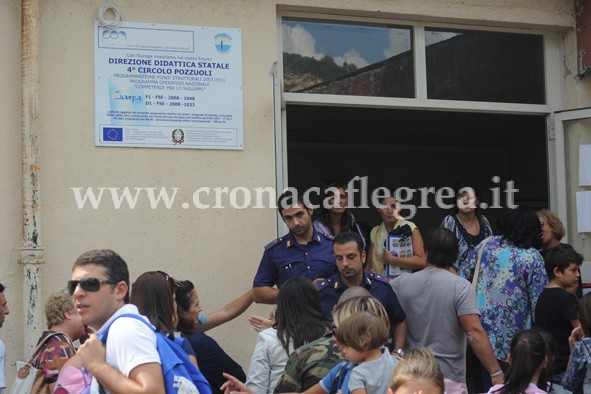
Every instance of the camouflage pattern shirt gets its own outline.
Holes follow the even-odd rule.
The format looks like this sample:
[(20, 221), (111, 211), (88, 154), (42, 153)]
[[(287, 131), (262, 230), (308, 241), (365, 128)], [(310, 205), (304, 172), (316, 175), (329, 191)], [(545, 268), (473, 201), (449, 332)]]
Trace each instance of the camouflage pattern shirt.
[(285, 370), (276, 387), (273, 393), (302, 392), (315, 385), (330, 372), (333, 367), (343, 360), (340, 351), (332, 337), (332, 332), (318, 339), (302, 346), (295, 350), (290, 356), (286, 365)]

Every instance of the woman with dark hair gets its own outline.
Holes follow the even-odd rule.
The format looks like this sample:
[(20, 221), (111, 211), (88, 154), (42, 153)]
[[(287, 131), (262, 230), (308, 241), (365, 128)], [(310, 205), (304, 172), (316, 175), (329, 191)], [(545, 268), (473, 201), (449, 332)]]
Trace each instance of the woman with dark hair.
[[(535, 310), (535, 306), (539, 296), (548, 283), (544, 261), (538, 250), (541, 243), (540, 235), (541, 227), (537, 216), (532, 210), (522, 207), (508, 209), (498, 222), (501, 235), (491, 237), (477, 245), (467, 259), (459, 274), (473, 283), (476, 289), (478, 304), (481, 314), (481, 321), (491, 343), (495, 355), (502, 367), (508, 367), (507, 361), (510, 352), (511, 340), (517, 332), (530, 328)], [(489, 389), (491, 383), (487, 373), (483, 373), (484, 387), (476, 388), (477, 392), (483, 392)]]
[[(241, 366), (232, 359), (220, 346), (215, 340), (207, 335), (203, 331), (205, 328), (199, 320), (199, 316), (202, 310), (197, 291), (192, 282), (187, 280), (178, 282), (182, 285), (176, 289), (176, 297), (177, 309), (179, 318), (178, 329), (191, 345), (198, 361), (200, 370), (210, 383), (214, 392), (223, 393), (219, 388), (226, 381), (222, 375), (225, 371), (243, 381), (247, 378)], [(208, 323), (212, 323), (217, 322), (216, 315), (217, 311), (212, 313), (213, 317), (207, 319)], [(250, 305), (249, 301), (246, 306)]]
[(453, 214), (445, 217), (441, 223), (440, 227), (448, 229), (453, 232), (458, 241), (459, 254), (457, 259), (453, 266), (456, 271), (459, 271), (461, 266), (465, 263), (466, 259), (475, 246), (485, 239), (493, 234), (491, 226), (486, 217), (480, 213), (480, 195), (479, 191), (472, 183), (466, 182), (459, 182), (454, 187), (456, 202), (453, 209)]
[(325, 320), (318, 294), (314, 286), (308, 279), (301, 277), (296, 277), (288, 280), (280, 287), (277, 307), (275, 315), (276, 323), (274, 327), (263, 330), (259, 333), (251, 361), (246, 384), (254, 394), (269, 394), (273, 392), (277, 383), (283, 372), (289, 355), (292, 351), (302, 345), (326, 335), (329, 331), (330, 323)]
[(336, 181), (329, 184), (323, 191), (322, 201), (319, 210), (319, 216), (313, 223), (316, 230), (329, 236), (333, 237), (343, 232), (347, 232), (351, 231), (356, 232), (362, 237), (364, 244), (364, 248), (367, 253), (369, 246), (369, 237), (370, 229), (367, 223), (357, 221), (348, 206), (348, 197), (346, 184)]
[[(142, 274), (138, 277), (131, 287), (130, 303), (136, 305), (140, 313), (148, 318), (157, 331), (166, 335), (171, 339), (174, 339), (177, 328), (178, 318), (175, 296), (176, 290), (181, 284), (162, 271), (150, 271)], [(181, 345), (193, 363), (197, 365), (195, 354), (188, 341), (183, 340)]]

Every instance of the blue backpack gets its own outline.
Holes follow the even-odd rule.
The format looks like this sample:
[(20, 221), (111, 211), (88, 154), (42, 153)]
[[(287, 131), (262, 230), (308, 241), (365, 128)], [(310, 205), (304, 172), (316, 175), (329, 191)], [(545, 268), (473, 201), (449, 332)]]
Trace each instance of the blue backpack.
[[(196, 366), (192, 363), (187, 354), (183, 349), (181, 344), (182, 338), (176, 338), (172, 340), (167, 336), (156, 331), (151, 325), (138, 315), (132, 314), (123, 314), (118, 317), (128, 317), (133, 318), (142, 322), (155, 331), (157, 340), (157, 350), (160, 357), (166, 392), (168, 394), (189, 394), (193, 393), (206, 394), (212, 394), (212, 390), (210, 384)], [(112, 321), (106, 328), (100, 339), (105, 344)]]

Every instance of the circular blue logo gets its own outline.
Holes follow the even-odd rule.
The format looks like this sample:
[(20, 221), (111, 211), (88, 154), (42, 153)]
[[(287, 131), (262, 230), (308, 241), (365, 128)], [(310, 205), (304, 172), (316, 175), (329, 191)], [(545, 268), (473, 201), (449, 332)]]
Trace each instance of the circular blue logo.
[(228, 34), (224, 33), (218, 33), (214, 38), (214, 43), (216, 48), (219, 53), (226, 53), (230, 51), (231, 47), (231, 41), (232, 39)]

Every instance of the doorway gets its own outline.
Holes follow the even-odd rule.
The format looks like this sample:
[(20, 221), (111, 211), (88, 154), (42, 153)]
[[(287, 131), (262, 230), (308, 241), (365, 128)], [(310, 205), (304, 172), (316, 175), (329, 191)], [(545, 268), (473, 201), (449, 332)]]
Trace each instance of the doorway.
[[(286, 109), (287, 157), (289, 185), (304, 189), (315, 186), (321, 188), (335, 180), (347, 182), (354, 177), (367, 177), (369, 193), (379, 187), (387, 187), (392, 190), (404, 187), (415, 190), (407, 203), (419, 208), (412, 219), (423, 232), (438, 225), (451, 210), (438, 207), (433, 193), (421, 192), (422, 188), (452, 187), (457, 181), (472, 180), (480, 190), (484, 201), (490, 206), (500, 197), (500, 208), (488, 208), (483, 212), (493, 224), (507, 206), (505, 190), (511, 181), (515, 189), (514, 204), (538, 209), (548, 207), (548, 168), (546, 139), (546, 115), (518, 115), (421, 110), (341, 107), (331, 106), (289, 105)], [(374, 226), (381, 222), (377, 211), (371, 207), (354, 210), (356, 217)], [(455, 203), (452, 198), (447, 200), (449, 205)], [(355, 199), (356, 207), (361, 202)], [(403, 211), (407, 217), (410, 211)]]

